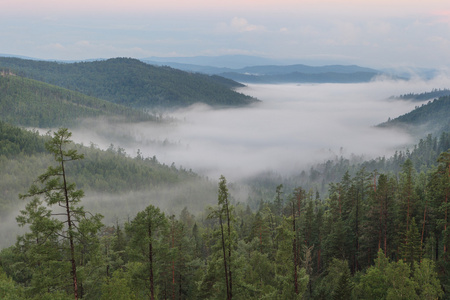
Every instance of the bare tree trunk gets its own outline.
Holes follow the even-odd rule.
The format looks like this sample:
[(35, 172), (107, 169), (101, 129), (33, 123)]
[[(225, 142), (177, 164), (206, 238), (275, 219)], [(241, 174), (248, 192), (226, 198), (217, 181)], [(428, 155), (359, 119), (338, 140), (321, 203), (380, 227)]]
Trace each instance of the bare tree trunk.
[[(175, 259), (172, 259), (172, 299), (175, 300)], [(174, 248), (174, 242), (175, 230), (173, 222), (172, 224), (172, 241), (171, 246), (173, 250)]]
[(227, 300), (231, 299), (230, 296), (229, 284), (228, 275), (228, 271), (226, 254), (226, 250), (225, 243), (223, 225), (222, 220), (222, 216), (220, 213), (219, 218), (219, 219), (221, 230), (222, 246), (223, 254), (224, 266), (225, 276), (227, 295)]
[(297, 295), (299, 294), (298, 285), (297, 263), (297, 254), (296, 235), (295, 216), (295, 206), (293, 201), (292, 205), (292, 209), (293, 225), (293, 231), (294, 235), (293, 244), (293, 250), (294, 274), (294, 282), (295, 292)]
[[(446, 206), (445, 211), (445, 216), (444, 227), (444, 231), (445, 233), (447, 229), (448, 217), (448, 205), (447, 207), (448, 201), (448, 192), (446, 192), (445, 199)], [(444, 249), (443, 247), (444, 255), (445, 259), (447, 259), (445, 255), (447, 252), (447, 246), (444, 242)], [(450, 173), (450, 169), (449, 167), (449, 171)]]
[(148, 237), (150, 238), (149, 247), (149, 258), (148, 256), (149, 262), (149, 273), (150, 286), (151, 300), (154, 300), (154, 284), (153, 265), (153, 251), (152, 238), (152, 234), (151, 221), (149, 221), (148, 228)]
[(382, 232), (383, 224), (382, 220), (383, 210), (383, 204), (382, 197), (379, 197), (379, 209), (380, 207), (379, 216), (379, 223), (378, 228), (379, 226), (379, 231), (378, 235), (379, 235), (378, 243), (378, 247), (377, 251), (381, 248)]
[(422, 231), (421, 238), (421, 249), (423, 245), (424, 236), (425, 228), (426, 220), (427, 206), (427, 202), (425, 202), (424, 214), (423, 221)]
[(227, 229), (228, 233), (228, 263), (229, 283), (229, 299), (232, 299), (232, 280), (231, 261), (231, 255), (232, 241), (231, 232), (230, 217), (228, 199), (228, 195), (225, 200), (226, 210), (227, 223), (228, 227)]
[(384, 218), (384, 251), (386, 258), (387, 256), (387, 234), (388, 228), (387, 224), (388, 214), (388, 201), (387, 196), (386, 194), (385, 201)]
[(63, 181), (66, 211), (67, 220), (69, 237), (70, 251), (70, 258), (72, 270), (73, 286), (74, 296), (76, 300), (78, 299), (78, 290), (77, 275), (77, 271), (75, 259), (74, 238), (73, 239), (72, 224), (71, 217), (70, 204), (68, 195), (68, 191), (66, 178), (65, 174), (63, 153), (62, 146), (60, 146), (60, 152), (62, 173)]

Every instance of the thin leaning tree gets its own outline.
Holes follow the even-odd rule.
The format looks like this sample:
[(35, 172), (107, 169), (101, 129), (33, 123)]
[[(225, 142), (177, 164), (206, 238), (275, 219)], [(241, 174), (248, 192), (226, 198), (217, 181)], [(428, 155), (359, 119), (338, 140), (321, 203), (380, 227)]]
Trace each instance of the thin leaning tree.
[[(98, 214), (93, 215), (85, 211), (83, 207), (79, 205), (84, 194), (83, 190), (77, 190), (75, 183), (68, 182), (66, 164), (84, 158), (83, 154), (79, 154), (76, 149), (71, 148), (71, 133), (65, 128), (60, 128), (46, 144), (46, 149), (53, 155), (56, 162), (55, 166), (49, 166), (46, 172), (39, 176), (37, 182), (30, 187), (27, 194), (19, 196), (22, 198), (33, 198), (17, 218), (18, 223), (22, 226), (28, 225), (31, 232), (18, 239), (28, 245), (28, 249), (32, 249), (31, 253), (40, 253), (39, 260), (34, 263), (42, 269), (43, 260), (50, 266), (62, 259), (71, 266), (63, 267), (62, 269), (70, 270), (74, 299), (81, 298), (77, 273), (77, 245), (84, 247), (88, 244), (93, 244), (97, 238), (97, 234), (103, 225), (101, 222), (102, 216)], [(60, 253), (41, 251), (41, 248), (49, 250), (49, 243), (59, 249)]]

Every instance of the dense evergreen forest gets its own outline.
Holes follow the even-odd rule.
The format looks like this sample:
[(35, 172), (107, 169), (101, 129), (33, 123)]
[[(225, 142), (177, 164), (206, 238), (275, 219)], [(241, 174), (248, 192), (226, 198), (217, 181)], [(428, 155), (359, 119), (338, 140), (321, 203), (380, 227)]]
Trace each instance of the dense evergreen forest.
[[(100, 150), (93, 145), (87, 146), (75, 145), (76, 149), (86, 157), (82, 160), (76, 161), (67, 167), (73, 181), (86, 192), (88, 196), (96, 200), (86, 204), (102, 212), (107, 218), (107, 222), (117, 219), (118, 214), (126, 218), (128, 214), (133, 214), (147, 203), (150, 198), (165, 198), (164, 207), (179, 206), (184, 203), (196, 211), (200, 211), (209, 200), (214, 191), (214, 186), (210, 183), (191, 171), (173, 165), (169, 166), (158, 162), (156, 157), (144, 157), (138, 153), (133, 158), (121, 148), (112, 145), (106, 150)], [(24, 192), (24, 186), (31, 185), (37, 177), (51, 162), (51, 157), (45, 149), (45, 142), (49, 139), (49, 135), (41, 136), (36, 132), (24, 130), (1, 121), (0, 122), (0, 223), (4, 222), (10, 218), (11, 214), (17, 212), (17, 207), (23, 202), (19, 201), (17, 195)], [(14, 242), (17, 230), (5, 230), (0, 225), (0, 248)], [(163, 192), (170, 189), (170, 197)]]
[(81, 119), (105, 117), (123, 122), (152, 121), (156, 119), (150, 115), (142, 111), (115, 104), (107, 101), (87, 96), (83, 94), (30, 79), (10, 74), (5, 74), (0, 77), (0, 120), (17, 125), (32, 127), (46, 128), (64, 126), (72, 126), (78, 123)]
[(84, 94), (127, 106), (142, 108), (187, 106), (199, 102), (214, 106), (234, 106), (247, 105), (259, 100), (236, 92), (232, 89), (243, 85), (222, 77), (186, 72), (168, 67), (161, 67), (153, 66), (132, 58), (117, 58), (92, 62), (64, 63), (28, 60), (16, 58), (0, 57), (0, 68), (5, 73), (12, 73), (68, 89), (80, 92)]
[(377, 126), (380, 127), (397, 127), (406, 129), (410, 131), (416, 136), (422, 134), (422, 135), (426, 132), (430, 132), (437, 135), (443, 132), (450, 130), (450, 120), (448, 117), (450, 114), (450, 96), (443, 96), (420, 106), (418, 106), (412, 111), (396, 118), (388, 121)]
[[(151, 204), (122, 222), (102, 224), (102, 215), (106, 207), (87, 210), (84, 206), (84, 191), (88, 191), (97, 178), (105, 178), (103, 189), (110, 190), (119, 187), (121, 174), (132, 174), (136, 185), (154, 182), (156, 188), (162, 187), (156, 178), (161, 178), (161, 182), (181, 180), (180, 176), (197, 177), (193, 173), (158, 164), (155, 158), (127, 158), (120, 148), (102, 151), (70, 144), (70, 132), (62, 128), (51, 136), (40, 137), (35, 133), (2, 123), (2, 144), (9, 145), (0, 156), (4, 164), (16, 157), (20, 160), (42, 154), (46, 155), (37, 172), (29, 169), (30, 179), (22, 183), (21, 197), (27, 204), (17, 218), (17, 222), (28, 230), (17, 238), (16, 244), (0, 252), (0, 295), (6, 299), (206, 299), (448, 299), (450, 290), (448, 253), (450, 239), (448, 217), (450, 186), (450, 151), (439, 151), (449, 145), (449, 134), (442, 134), (439, 139), (430, 136), (419, 143), (413, 150), (397, 154), (393, 158), (376, 160), (377, 164), (396, 165), (396, 169), (367, 171), (370, 161), (346, 170), (342, 177), (329, 184), (327, 195), (322, 198), (317, 191), (299, 186), (289, 189), (279, 183), (270, 196), (261, 197), (256, 205), (244, 204), (233, 197), (226, 178), (222, 176), (216, 189), (216, 204), (204, 208), (203, 212), (193, 214), (187, 207), (176, 215), (170, 214)], [(167, 171), (168, 178), (153, 177), (148, 173), (141, 173), (133, 167), (145, 170), (159, 168)], [(125, 168), (120, 167), (122, 155)], [(111, 172), (115, 177), (103, 177)], [(1, 191), (9, 190), (6, 183)], [(30, 185), (28, 192), (22, 189)]]

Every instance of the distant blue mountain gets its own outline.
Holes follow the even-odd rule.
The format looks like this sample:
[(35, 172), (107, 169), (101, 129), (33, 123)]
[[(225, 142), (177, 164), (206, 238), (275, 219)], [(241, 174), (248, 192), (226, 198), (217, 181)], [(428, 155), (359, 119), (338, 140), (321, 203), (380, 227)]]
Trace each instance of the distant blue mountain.
[(155, 63), (159, 65), (163, 64), (173, 67), (169, 64), (178, 64), (178, 66), (183, 67), (183, 65), (210, 67), (218, 68), (221, 69), (221, 68), (238, 69), (250, 66), (254, 66), (275, 64), (279, 64), (284, 65), (292, 63), (292, 62), (259, 57), (255, 56), (241, 55), (224, 55), (222, 56), (205, 56), (183, 57), (153, 57), (145, 58), (141, 59), (142, 61)]
[(222, 56), (214, 57), (197, 57), (159, 58), (155, 57), (141, 60), (147, 63), (161, 66), (163, 65), (189, 72), (194, 72), (203, 73), (211, 75), (217, 75), (240, 82), (249, 83), (322, 83), (330, 82), (339, 83), (364, 82), (372, 80), (377, 76), (385, 74), (381, 71), (369, 68), (352, 65), (340, 65), (310, 66), (302, 64), (284, 64), (288, 61), (280, 61), (250, 56)]

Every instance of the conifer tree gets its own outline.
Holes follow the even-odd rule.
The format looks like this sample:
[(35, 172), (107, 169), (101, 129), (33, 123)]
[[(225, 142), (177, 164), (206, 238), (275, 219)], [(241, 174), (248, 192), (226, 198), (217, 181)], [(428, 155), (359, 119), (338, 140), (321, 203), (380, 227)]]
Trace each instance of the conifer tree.
[(400, 254), (404, 261), (409, 264), (412, 269), (413, 263), (421, 260), (422, 254), (421, 242), (420, 241), (420, 236), (416, 222), (414, 216), (411, 221), (409, 229), (406, 233), (402, 243), (400, 246)]
[(136, 216), (125, 228), (130, 237), (129, 249), (130, 255), (130, 259), (144, 264), (143, 272), (137, 275), (141, 280), (142, 285), (149, 287), (149, 298), (153, 300), (156, 296), (156, 283), (159, 277), (157, 272), (163, 262), (162, 255), (169, 251), (162, 241), (162, 237), (167, 236), (168, 228), (169, 227), (167, 219), (160, 209), (152, 205), (150, 205), (136, 215)]
[(219, 223), (219, 231), (221, 250), (223, 259), (224, 277), (226, 289), (226, 299), (229, 300), (233, 298), (233, 287), (232, 254), (235, 243), (234, 238), (235, 233), (232, 227), (233, 219), (232, 215), (233, 207), (229, 201), (229, 195), (226, 178), (222, 175), (219, 180), (218, 197), (218, 204), (216, 208), (212, 210), (208, 216), (208, 219), (218, 219)]
[[(68, 181), (67, 164), (84, 158), (83, 154), (79, 154), (76, 149), (69, 149), (71, 133), (65, 128), (60, 128), (46, 144), (46, 149), (53, 155), (57, 166), (49, 166), (46, 172), (39, 176), (38, 180), (42, 185), (33, 184), (27, 194), (19, 196), (23, 198), (32, 197), (31, 201), (17, 218), (18, 223), (23, 226), (29, 223), (32, 233), (21, 237), (18, 241), (24, 245), (34, 240), (34, 250), (40, 252), (44, 260), (55, 260), (59, 263), (61, 259), (57, 257), (59, 253), (54, 249), (50, 250), (51, 245), (57, 248), (63, 248), (68, 254), (74, 299), (83, 297), (79, 290), (80, 283), (78, 278), (76, 252), (77, 243), (92, 244), (98, 242), (97, 234), (102, 226), (100, 214), (92, 215), (85, 211), (79, 204), (85, 193), (81, 190), (77, 190), (75, 184)], [(42, 251), (43, 247), (49, 251), (47, 255)], [(40, 197), (44, 198), (45, 206)], [(55, 207), (55, 211), (50, 210)], [(35, 263), (40, 264), (39, 260)]]

